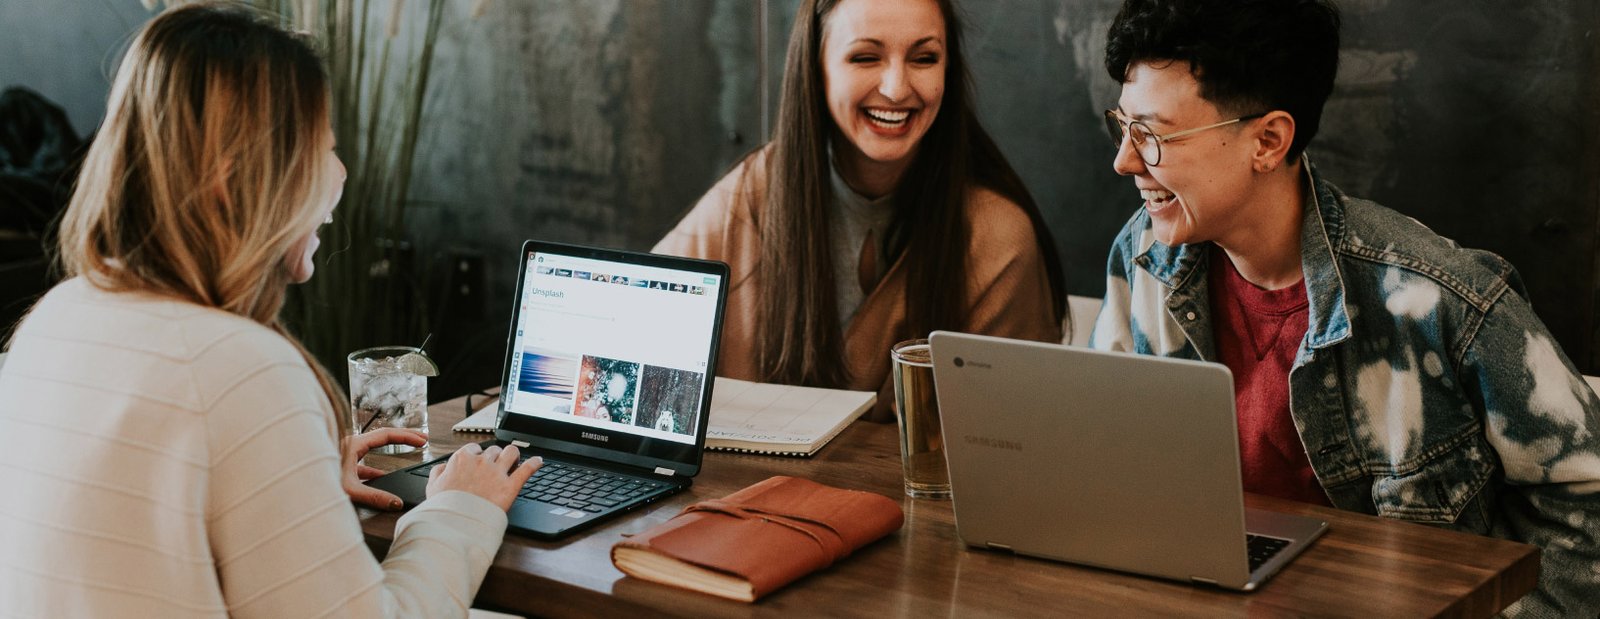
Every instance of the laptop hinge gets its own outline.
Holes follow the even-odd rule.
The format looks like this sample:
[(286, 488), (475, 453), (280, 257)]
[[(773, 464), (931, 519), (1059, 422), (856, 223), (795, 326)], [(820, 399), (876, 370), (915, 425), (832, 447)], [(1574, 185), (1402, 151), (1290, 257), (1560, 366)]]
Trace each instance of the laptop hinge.
[(986, 544), (988, 548), (992, 549), (1006, 551), (1011, 553), (1012, 549), (1009, 545), (1007, 545), (994, 542), (987, 542)]
[(525, 449), (531, 446), (529, 442), (518, 440), (512, 440), (511, 443), (512, 445), (517, 447), (520, 449)]
[(1192, 581), (1213, 586), (1220, 586), (1216, 580), (1212, 579), (1195, 576), (1191, 576), (1190, 578)]
[(671, 469), (663, 467), (656, 467), (654, 471), (657, 475), (673, 476), (675, 475), (675, 471)]

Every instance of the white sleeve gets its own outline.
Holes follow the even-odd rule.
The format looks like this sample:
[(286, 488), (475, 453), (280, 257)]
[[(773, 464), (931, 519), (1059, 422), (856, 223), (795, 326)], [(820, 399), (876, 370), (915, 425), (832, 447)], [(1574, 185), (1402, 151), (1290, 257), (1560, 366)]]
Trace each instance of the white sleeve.
[(352, 504), (340, 485), (339, 456), (330, 435), (325, 401), (309, 368), (297, 358), (272, 357), (252, 366), (222, 372), (226, 359), (197, 372), (197, 380), (216, 386), (217, 394), (206, 419), (210, 466), (207, 493), (207, 528), (217, 577), (231, 617), (316, 617), (335, 615), (374, 617), (464, 617), (501, 541), (506, 527), (506, 514), (488, 500), (461, 491), (439, 494), (400, 520), (391, 550), (381, 567), (367, 548)]

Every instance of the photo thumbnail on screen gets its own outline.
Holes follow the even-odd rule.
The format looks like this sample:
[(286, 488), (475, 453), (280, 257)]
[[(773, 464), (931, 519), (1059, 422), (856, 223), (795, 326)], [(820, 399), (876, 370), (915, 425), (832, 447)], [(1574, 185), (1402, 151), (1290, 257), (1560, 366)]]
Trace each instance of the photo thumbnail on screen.
[(529, 394), (557, 399), (566, 403), (553, 406), (550, 412), (567, 414), (572, 412), (571, 402), (574, 396), (579, 365), (579, 356), (539, 349), (527, 349), (523, 352), (521, 365), (518, 375), (517, 390)]
[(678, 434), (691, 434), (695, 433), (704, 373), (653, 366), (644, 366), (635, 424), (640, 427)]
[(578, 376), (575, 414), (582, 417), (605, 420), (620, 424), (633, 425), (634, 405), (640, 377), (640, 364), (634, 362), (584, 355)]

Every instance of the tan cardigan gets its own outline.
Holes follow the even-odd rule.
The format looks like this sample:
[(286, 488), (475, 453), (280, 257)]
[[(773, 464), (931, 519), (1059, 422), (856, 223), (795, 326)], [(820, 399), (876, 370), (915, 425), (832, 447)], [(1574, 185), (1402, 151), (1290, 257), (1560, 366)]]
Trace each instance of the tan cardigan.
[[(968, 318), (961, 331), (1005, 337), (1055, 342), (1061, 341), (1060, 324), (1054, 317), (1046, 268), (1037, 246), (1031, 222), (1021, 208), (993, 191), (981, 188), (967, 202), (967, 218), (971, 225), (967, 282)], [(764, 293), (756, 271), (760, 256), (759, 233), (751, 213), (765, 200), (765, 158), (758, 154), (740, 165), (711, 188), (686, 217), (653, 248), (655, 252), (728, 262), (731, 271), (726, 320), (723, 326), (717, 374), (736, 379), (759, 380), (756, 351), (759, 338), (756, 320), (758, 294)], [(845, 362), (849, 368), (851, 390), (878, 390), (878, 403), (866, 418), (881, 422), (892, 421), (893, 389), (889, 349), (904, 333), (907, 271), (903, 258), (896, 261), (867, 296), (845, 331)], [(741, 191), (740, 178), (749, 164), (757, 166)]]

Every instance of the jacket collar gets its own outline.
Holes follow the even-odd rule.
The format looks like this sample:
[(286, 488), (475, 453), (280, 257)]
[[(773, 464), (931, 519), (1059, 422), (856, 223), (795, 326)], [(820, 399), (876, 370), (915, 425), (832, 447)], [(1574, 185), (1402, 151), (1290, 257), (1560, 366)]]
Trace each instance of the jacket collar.
[[(1301, 240), (1302, 266), (1309, 299), (1306, 345), (1312, 349), (1323, 349), (1350, 338), (1350, 322), (1346, 304), (1345, 286), (1335, 252), (1343, 240), (1345, 224), (1344, 199), (1336, 188), (1322, 179), (1306, 155), (1301, 157), (1310, 191), (1306, 192), (1306, 201), (1302, 209)], [(1207, 285), (1204, 269), (1211, 242), (1173, 246), (1152, 240), (1152, 245), (1133, 261), (1171, 290), (1187, 292)]]
[(1306, 342), (1311, 349), (1322, 349), (1340, 343), (1350, 337), (1351, 326), (1346, 301), (1346, 291), (1336, 251), (1343, 244), (1345, 229), (1344, 196), (1331, 184), (1322, 179), (1306, 155), (1301, 155), (1311, 191), (1307, 192), (1308, 203), (1304, 205), (1301, 235), (1302, 266), (1309, 298), (1309, 321)]

